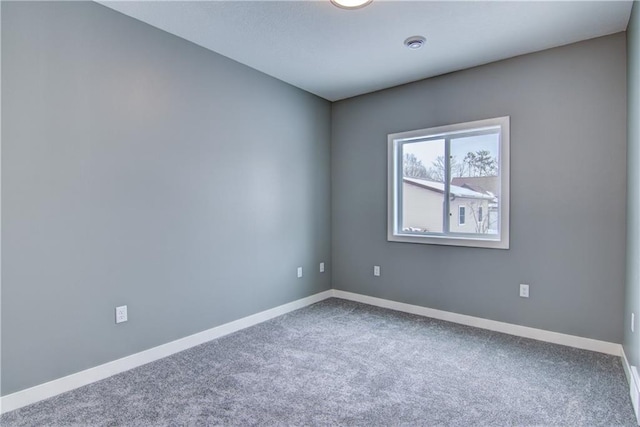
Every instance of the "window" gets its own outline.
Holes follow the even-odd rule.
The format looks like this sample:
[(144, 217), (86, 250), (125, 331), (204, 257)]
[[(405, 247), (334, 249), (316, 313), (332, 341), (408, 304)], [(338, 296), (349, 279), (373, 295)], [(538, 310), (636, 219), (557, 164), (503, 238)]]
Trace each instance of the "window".
[(465, 206), (459, 206), (459, 226), (461, 226), (465, 225)]
[(388, 135), (388, 241), (433, 244), (509, 249), (509, 117), (498, 118), (393, 134)]

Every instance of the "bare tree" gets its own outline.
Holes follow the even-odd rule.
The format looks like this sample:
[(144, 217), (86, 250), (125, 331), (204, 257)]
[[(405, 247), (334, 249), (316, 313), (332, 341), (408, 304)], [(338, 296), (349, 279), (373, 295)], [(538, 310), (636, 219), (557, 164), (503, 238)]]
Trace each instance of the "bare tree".
[[(429, 168), (428, 173), (430, 177), (433, 181), (440, 182), (445, 182), (445, 161), (444, 156), (439, 156), (432, 162), (432, 166)], [(449, 168), (451, 177), (459, 177), (464, 176), (465, 167), (464, 163), (460, 163), (455, 156), (450, 156)]]
[[(488, 205), (482, 201), (476, 202), (470, 202), (469, 205), (472, 217), (474, 221), (475, 225), (476, 233), (484, 234), (488, 232), (489, 224)], [(482, 217), (480, 217), (480, 210), (478, 209), (482, 209)]]
[(439, 156), (432, 162), (432, 166), (429, 169), (429, 173), (433, 180), (439, 182), (445, 182), (445, 163), (444, 156)]
[(406, 177), (417, 178), (421, 178), (426, 179), (428, 176), (428, 172), (426, 168), (421, 161), (414, 154), (410, 153), (405, 153), (403, 157), (403, 176)]

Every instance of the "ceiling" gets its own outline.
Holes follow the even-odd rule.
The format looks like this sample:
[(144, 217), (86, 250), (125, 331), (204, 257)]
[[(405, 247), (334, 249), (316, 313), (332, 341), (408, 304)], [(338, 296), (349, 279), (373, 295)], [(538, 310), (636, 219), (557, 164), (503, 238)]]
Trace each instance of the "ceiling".
[[(367, 7), (355, 10), (346, 10), (335, 7), (328, 0), (264, 1), (98, 1), (106, 6), (178, 36), (326, 99), (333, 101), (499, 60), (622, 31), (627, 27), (632, 5), (632, 1), (409, 1), (375, 0)], [(405, 38), (422, 34), (427, 40), (423, 48), (412, 51), (403, 45)]]

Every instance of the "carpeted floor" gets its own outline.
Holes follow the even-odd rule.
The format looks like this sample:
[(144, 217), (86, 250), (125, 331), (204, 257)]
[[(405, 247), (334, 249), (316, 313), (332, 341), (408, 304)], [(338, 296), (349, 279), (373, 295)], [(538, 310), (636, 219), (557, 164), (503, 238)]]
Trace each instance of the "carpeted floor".
[(335, 299), (330, 299), (161, 360), (4, 415), (0, 419), (1, 426), (47, 426), (70, 425), (92, 426), (207, 425), (327, 425), (528, 426), (532, 425), (591, 426), (636, 426), (620, 358), (511, 336)]

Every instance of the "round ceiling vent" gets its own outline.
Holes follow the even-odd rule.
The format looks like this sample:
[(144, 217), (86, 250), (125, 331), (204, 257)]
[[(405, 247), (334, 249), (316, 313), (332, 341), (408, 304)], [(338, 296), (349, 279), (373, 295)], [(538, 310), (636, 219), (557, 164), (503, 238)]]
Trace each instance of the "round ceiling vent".
[(419, 36), (411, 36), (404, 41), (405, 46), (413, 50), (418, 49), (422, 47), (426, 41), (425, 37)]

